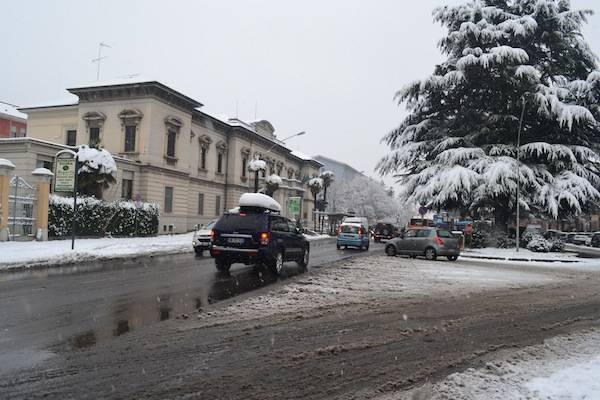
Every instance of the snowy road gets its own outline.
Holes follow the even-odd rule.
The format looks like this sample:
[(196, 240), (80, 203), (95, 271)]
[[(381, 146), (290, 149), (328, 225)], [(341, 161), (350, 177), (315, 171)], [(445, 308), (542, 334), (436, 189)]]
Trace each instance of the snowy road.
[[(266, 271), (259, 275), (252, 267), (236, 264), (229, 275), (218, 274), (210, 257), (198, 258), (189, 252), (184, 254), (163, 256), (152, 258), (134, 258), (129, 261), (107, 260), (49, 269), (13, 272), (0, 272), (0, 374), (48, 357), (48, 349), (58, 346), (66, 346), (72, 349), (81, 349), (112, 340), (121, 335), (168, 319), (172, 319), (229, 298), (249, 294), (256, 289), (280, 285), (290, 277), (303, 273), (293, 262), (287, 263), (280, 279)], [(313, 242), (310, 266), (314, 267), (343, 258), (364, 255), (357, 250), (335, 251), (335, 241)], [(372, 246), (371, 253), (378, 250), (379, 246)]]
[[(402, 393), (430, 381), (444, 380), (449, 374), (481, 366), (501, 350), (537, 345), (547, 338), (596, 326), (600, 317), (599, 272), (575, 266), (516, 266), (475, 261), (435, 262), (375, 255), (338, 261), (289, 279), (210, 306), (200, 301), (203, 312), (190, 314), (189, 319), (174, 319), (133, 330), (139, 322), (135, 317), (144, 314), (144, 307), (132, 306), (123, 312), (117, 304), (108, 304), (115, 314), (109, 315), (110, 329), (59, 341), (37, 353), (27, 353), (27, 357), (39, 359), (35, 368), (0, 373), (0, 390), (9, 398), (101, 398), (196, 399), (306, 399), (402, 397)], [(125, 285), (118, 276), (134, 269), (81, 274), (81, 285), (95, 284), (103, 274), (111, 274), (110, 291)], [(226, 289), (236, 291), (248, 270), (241, 267), (237, 272), (238, 279), (229, 280)], [(60, 321), (67, 326), (79, 317), (68, 311), (71, 306), (57, 304), (64, 311)], [(169, 316), (181, 314), (178, 304), (185, 304), (186, 300), (171, 295)], [(155, 299), (150, 314), (159, 320), (161, 299)], [(180, 286), (191, 281), (194, 272), (182, 272)], [(119, 322), (120, 316), (130, 314), (127, 325)], [(333, 259), (340, 256), (334, 251), (326, 253)], [(162, 275), (153, 275), (153, 282)]]

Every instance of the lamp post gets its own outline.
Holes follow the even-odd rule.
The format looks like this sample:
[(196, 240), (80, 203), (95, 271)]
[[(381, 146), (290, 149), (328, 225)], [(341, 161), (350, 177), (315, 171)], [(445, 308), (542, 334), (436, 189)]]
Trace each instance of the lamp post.
[(519, 126), (517, 140), (517, 179), (516, 202), (516, 252), (519, 252), (520, 242), (520, 186), (521, 182), (520, 173), (520, 147), (522, 127), (526, 105), (525, 97), (522, 97), (523, 104)]
[[(280, 142), (285, 143), (286, 141), (295, 137), (301, 136), (306, 134), (305, 130), (300, 132), (295, 134), (280, 140)], [(270, 153), (273, 148), (279, 144), (280, 143), (274, 143), (267, 151), (265, 154), (265, 155)]]

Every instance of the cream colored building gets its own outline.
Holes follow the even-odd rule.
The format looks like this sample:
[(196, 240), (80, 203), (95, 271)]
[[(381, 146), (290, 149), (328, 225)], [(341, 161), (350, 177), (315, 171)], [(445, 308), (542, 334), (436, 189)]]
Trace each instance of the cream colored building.
[[(275, 137), (273, 126), (267, 121), (248, 123), (234, 119), (223, 121), (201, 111), (201, 103), (157, 81), (140, 81), (104, 85), (100, 84), (68, 89), (79, 100), (67, 104), (41, 105), (19, 109), (28, 115), (28, 139), (0, 139), (0, 157), (10, 159), (25, 173), (34, 165), (52, 168), (53, 156), (58, 149), (85, 144), (99, 140), (102, 146), (112, 153), (118, 164), (117, 183), (104, 193), (105, 199), (134, 198), (161, 204), (161, 215), (159, 233), (190, 231), (195, 224), (205, 223), (235, 206), (241, 194), (254, 189), (254, 175), (246, 167), (252, 158), (259, 157), (268, 163), (267, 175), (278, 174), (283, 180), (283, 184), (273, 197), (283, 205), (283, 213), (287, 215), (287, 202), (290, 197), (302, 197), (300, 217), (305, 224), (312, 224), (313, 218), (312, 194), (304, 182), (317, 174), (322, 163), (289, 149)], [(20, 166), (20, 160), (27, 160), (27, 165)]]

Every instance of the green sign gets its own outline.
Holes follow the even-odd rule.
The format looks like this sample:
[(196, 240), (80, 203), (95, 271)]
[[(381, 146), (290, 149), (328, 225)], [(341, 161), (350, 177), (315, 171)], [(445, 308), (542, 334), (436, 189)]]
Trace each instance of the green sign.
[(55, 185), (54, 190), (58, 192), (73, 192), (75, 184), (75, 158), (56, 158)]
[(301, 198), (299, 197), (290, 197), (288, 200), (288, 215), (291, 216), (299, 215), (300, 213), (300, 208)]

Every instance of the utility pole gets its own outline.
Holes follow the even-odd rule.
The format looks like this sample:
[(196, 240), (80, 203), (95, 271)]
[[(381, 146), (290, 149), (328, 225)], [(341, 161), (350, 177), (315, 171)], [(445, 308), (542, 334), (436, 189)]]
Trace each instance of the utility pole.
[(98, 57), (91, 61), (97, 63), (97, 79), (99, 82), (100, 78), (100, 68), (101, 60), (102, 60), (108, 57), (107, 56), (103, 56), (101, 55), (102, 49), (103, 47), (112, 48), (109, 45), (102, 42), (100, 42), (98, 46)]
[(517, 141), (517, 179), (516, 202), (516, 252), (518, 252), (520, 247), (520, 186), (521, 182), (520, 173), (520, 147), (522, 126), (523, 122), (526, 105), (525, 97), (522, 97), (523, 105), (519, 125)]

